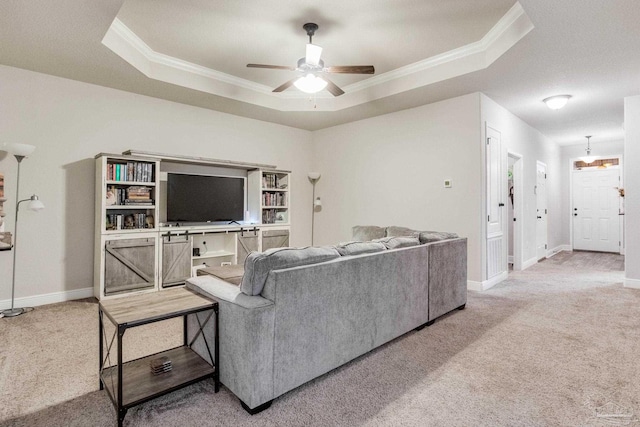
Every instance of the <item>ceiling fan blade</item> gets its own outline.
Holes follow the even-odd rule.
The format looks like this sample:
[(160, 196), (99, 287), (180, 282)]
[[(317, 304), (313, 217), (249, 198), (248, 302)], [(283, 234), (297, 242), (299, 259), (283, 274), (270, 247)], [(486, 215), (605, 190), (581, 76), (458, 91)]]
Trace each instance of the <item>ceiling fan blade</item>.
[(290, 66), (269, 65), (261, 64), (247, 64), (247, 67), (252, 68), (276, 69), (283, 70), (288, 70), (293, 71), (297, 68)]
[(328, 90), (332, 95), (336, 96), (336, 97), (344, 94), (345, 92), (339, 87), (334, 83), (325, 77), (324, 76), (321, 78), (327, 82), (326, 90)]
[(374, 66), (370, 65), (357, 65), (353, 66), (336, 66), (328, 67), (323, 71), (330, 73), (358, 74), (374, 74), (375, 72)]
[(291, 87), (298, 78), (296, 78), (286, 82), (273, 90), (272, 92), (281, 92)]
[(317, 66), (319, 64), (322, 51), (322, 47), (309, 43), (306, 46), (306, 55), (305, 60), (306, 64)]

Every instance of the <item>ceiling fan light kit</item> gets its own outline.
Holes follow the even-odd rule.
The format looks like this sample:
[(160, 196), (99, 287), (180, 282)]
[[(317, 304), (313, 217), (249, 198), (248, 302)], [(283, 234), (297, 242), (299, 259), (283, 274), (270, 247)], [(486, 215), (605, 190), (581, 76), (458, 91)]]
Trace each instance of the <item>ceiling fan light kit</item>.
[(546, 98), (542, 101), (552, 110), (557, 110), (563, 108), (567, 104), (569, 100), (572, 96), (570, 95), (558, 95)]
[(305, 76), (298, 79), (294, 82), (294, 86), (303, 92), (313, 94), (321, 91), (326, 88), (328, 83), (324, 80), (322, 78), (318, 77), (311, 73), (310, 73)]
[(324, 76), (320, 77), (320, 74), (336, 73), (343, 74), (374, 74), (375, 70), (372, 65), (358, 66), (339, 66), (325, 67), (323, 59), (320, 59), (322, 52), (322, 47), (312, 44), (312, 38), (319, 26), (314, 23), (307, 23), (302, 26), (309, 37), (309, 42), (306, 46), (305, 57), (299, 59), (296, 67), (274, 65), (256, 64), (246, 64), (250, 68), (262, 68), (295, 71), (303, 75), (286, 82), (273, 90), (273, 92), (281, 92), (287, 89), (293, 85), (302, 92), (314, 94), (321, 91), (326, 88), (332, 95), (337, 96), (344, 94), (344, 91)]

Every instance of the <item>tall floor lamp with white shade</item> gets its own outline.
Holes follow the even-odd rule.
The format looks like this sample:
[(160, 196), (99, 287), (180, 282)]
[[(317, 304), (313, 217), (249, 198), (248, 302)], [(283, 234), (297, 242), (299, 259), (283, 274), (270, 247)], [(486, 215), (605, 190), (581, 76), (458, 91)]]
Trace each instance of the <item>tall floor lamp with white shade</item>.
[(31, 310), (30, 308), (14, 308), (15, 296), (16, 258), (18, 231), (18, 220), (20, 203), (29, 201), (28, 209), (35, 211), (39, 211), (44, 209), (44, 205), (35, 194), (29, 198), (20, 200), (19, 190), (20, 176), (20, 167), (23, 160), (35, 150), (34, 146), (26, 144), (12, 143), (2, 145), (2, 150), (14, 155), (18, 163), (16, 183), (16, 205), (13, 235), (13, 259), (11, 308), (0, 311), (0, 314), (4, 317), (14, 317)]

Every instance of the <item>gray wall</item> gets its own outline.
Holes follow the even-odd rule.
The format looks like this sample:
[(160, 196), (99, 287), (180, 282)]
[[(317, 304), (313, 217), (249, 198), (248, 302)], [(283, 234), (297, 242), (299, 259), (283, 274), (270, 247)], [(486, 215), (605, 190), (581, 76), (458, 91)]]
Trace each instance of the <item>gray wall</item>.
[[(481, 113), (478, 93), (317, 131), (313, 133), (314, 169), (323, 174), (317, 184), (316, 193), (323, 201), (322, 211), (315, 214), (315, 244), (328, 244), (350, 240), (353, 225), (399, 225), (417, 229), (451, 231), (468, 238), (469, 280), (480, 280), (480, 246), (481, 164), (480, 160), (481, 145), (479, 119)], [(452, 188), (444, 188), (444, 179), (452, 179)]]
[(560, 206), (562, 195), (562, 178), (559, 146), (536, 130), (486, 96), (482, 95), (482, 113), (483, 133), (485, 121), (501, 132), (503, 145), (509, 151), (522, 155), (523, 167), (523, 216), (522, 220), (523, 232), (523, 261), (527, 262), (536, 258), (536, 196), (534, 189), (536, 182), (536, 162), (541, 161), (547, 165), (547, 194), (548, 216), (548, 246), (550, 250), (568, 243), (561, 238), (562, 230), (566, 225), (562, 223)]
[[(625, 240), (626, 244), (625, 261), (625, 285), (640, 288), (640, 174), (631, 167), (626, 167), (624, 171), (625, 205)], [(626, 165), (640, 164), (640, 96), (625, 98), (625, 137), (624, 148)]]
[[(307, 203), (311, 198), (311, 189), (305, 176), (311, 168), (311, 136), (310, 132), (74, 81), (0, 65), (0, 142), (18, 142), (36, 145), (36, 151), (23, 162), (21, 177), (21, 198), (36, 192), (47, 207), (40, 214), (21, 209), (17, 263), (16, 296), (20, 297), (91, 288), (93, 277), (94, 204), (94, 156), (99, 152), (119, 153), (128, 149), (134, 149), (276, 165), (280, 168), (292, 170), (292, 245), (303, 245), (309, 243), (311, 214)], [(14, 217), (16, 161), (1, 153), (0, 170), (5, 173), (7, 230), (12, 232)], [(0, 301), (10, 299), (12, 251), (0, 252)]]

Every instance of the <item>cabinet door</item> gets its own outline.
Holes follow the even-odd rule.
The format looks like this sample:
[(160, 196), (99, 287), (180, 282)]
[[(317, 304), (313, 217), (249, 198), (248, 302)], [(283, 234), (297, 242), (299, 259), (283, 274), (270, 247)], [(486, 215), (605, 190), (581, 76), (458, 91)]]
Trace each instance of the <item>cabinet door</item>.
[(262, 250), (263, 252), (269, 249), (275, 248), (288, 247), (289, 245), (289, 230), (264, 230), (262, 233)]
[(162, 247), (162, 276), (161, 287), (168, 287), (184, 284), (187, 279), (191, 276), (191, 266), (192, 244), (190, 237), (178, 236), (174, 236), (170, 239), (164, 236)]
[(104, 293), (108, 295), (126, 291), (136, 291), (155, 287), (156, 244), (154, 238), (136, 238), (132, 239), (109, 240), (105, 244), (105, 260)]
[(244, 265), (244, 262), (249, 253), (254, 252), (259, 250), (259, 236), (256, 232), (250, 231), (245, 231), (237, 234), (237, 261), (236, 261), (238, 265)]

